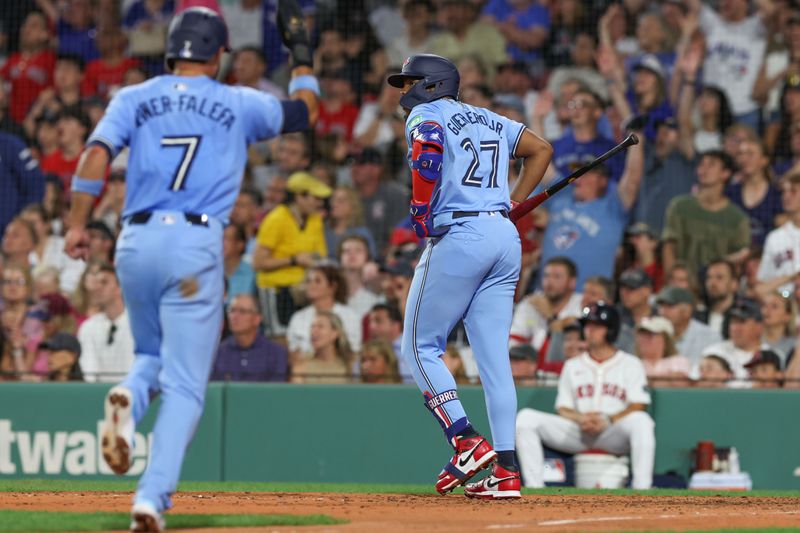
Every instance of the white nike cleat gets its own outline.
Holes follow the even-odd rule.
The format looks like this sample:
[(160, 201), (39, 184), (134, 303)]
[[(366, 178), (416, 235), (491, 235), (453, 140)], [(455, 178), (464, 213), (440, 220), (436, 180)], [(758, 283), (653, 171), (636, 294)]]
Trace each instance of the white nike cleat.
[(132, 413), (132, 395), (129, 389), (121, 386), (116, 386), (109, 391), (105, 399), (104, 408), (104, 419), (101, 431), (102, 439), (101, 445), (104, 459), (113, 472), (120, 475), (125, 474), (130, 467), (130, 458), (134, 433), (134, 423)]
[(135, 503), (131, 512), (131, 520), (130, 531), (135, 532), (153, 532), (157, 533), (165, 530), (166, 526), (164, 519), (154, 506), (146, 502)]
[(497, 463), (493, 463), (491, 474), (479, 482), (474, 483), (470, 483), (465, 486), (464, 493), (468, 498), (495, 499), (516, 499), (521, 497), (521, 480), (519, 472), (505, 469)]

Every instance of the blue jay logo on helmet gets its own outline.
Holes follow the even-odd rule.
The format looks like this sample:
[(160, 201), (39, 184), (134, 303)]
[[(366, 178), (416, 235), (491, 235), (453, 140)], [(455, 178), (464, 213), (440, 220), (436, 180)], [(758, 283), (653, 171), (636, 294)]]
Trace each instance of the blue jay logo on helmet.
[(460, 75), (455, 65), (446, 58), (431, 54), (420, 54), (408, 57), (403, 65), (400, 73), (390, 75), (386, 80), (390, 85), (397, 88), (404, 88), (406, 80), (418, 80), (400, 99), (401, 106), (407, 109), (412, 109), (419, 104), (431, 102), (444, 97), (458, 98)]

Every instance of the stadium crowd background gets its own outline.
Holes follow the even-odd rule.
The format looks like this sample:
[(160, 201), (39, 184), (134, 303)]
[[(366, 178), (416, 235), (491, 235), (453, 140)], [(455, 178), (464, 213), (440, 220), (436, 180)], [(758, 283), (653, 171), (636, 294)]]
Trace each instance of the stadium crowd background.
[[(461, 99), (519, 120), (554, 144), (554, 158), (544, 182), (558, 179), (612, 147), (631, 128), (643, 137), (643, 154), (634, 150), (581, 179), (519, 223), (524, 260), (509, 346), (515, 379), (525, 385), (553, 383), (565, 359), (582, 351), (578, 318), (584, 305), (601, 299), (617, 303), (623, 323), (617, 346), (642, 358), (653, 386), (754, 387), (800, 387), (800, 358), (796, 357), (800, 271), (800, 4), (785, 0), (655, 1), (479, 0), (301, 1), (309, 18), (322, 97), (319, 123), (309, 135), (293, 134), (251, 147), (240, 194), (225, 232), (226, 322), (212, 380), (388, 383), (412, 380), (398, 356), (407, 291), (422, 246), (410, 228), (407, 211), (410, 181), (399, 93), (383, 82), (412, 53), (434, 52), (454, 60), (461, 73)], [(117, 90), (163, 73), (164, 32), (179, 3), (171, 0), (17, 0), (0, 4), (0, 232), (2, 236), (2, 322), (0, 380), (117, 381), (133, 360), (133, 343), (112, 261), (125, 191), (126, 154), (114, 160), (91, 224), (91, 260), (70, 260), (62, 251), (71, 178), (86, 138)], [(276, 0), (219, 0), (229, 28), (233, 62), (226, 80), (284, 97), (289, 74), (274, 22)], [(477, 373), (463, 328), (456, 327), (444, 358), (460, 382), (475, 382)], [(138, 111), (158, 115), (157, 102)], [(520, 169), (512, 162), (510, 180)]]

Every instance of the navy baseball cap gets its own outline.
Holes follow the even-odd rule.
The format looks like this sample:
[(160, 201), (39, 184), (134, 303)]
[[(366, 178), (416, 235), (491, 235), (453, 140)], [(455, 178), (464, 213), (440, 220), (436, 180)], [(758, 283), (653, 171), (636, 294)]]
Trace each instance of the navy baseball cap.
[(639, 268), (631, 268), (622, 273), (619, 279), (619, 284), (620, 286), (632, 289), (636, 289), (647, 286), (648, 287), (653, 287), (653, 282), (649, 275), (643, 270)]
[(764, 320), (760, 308), (760, 307), (756, 301), (749, 299), (741, 299), (736, 301), (733, 306), (728, 312), (730, 318), (735, 318), (743, 320), (752, 319), (758, 321)]
[(772, 364), (777, 370), (781, 370), (781, 361), (779, 356), (772, 350), (766, 350), (760, 350), (756, 352), (751, 360), (743, 366), (746, 368), (751, 368), (761, 364)]
[(53, 351), (61, 351), (63, 350), (71, 352), (75, 354), (79, 357), (81, 354), (81, 346), (79, 341), (72, 335), (65, 333), (59, 332), (39, 344), (39, 348), (46, 349)]
[(509, 355), (510, 359), (515, 360), (531, 360), (536, 361), (538, 357), (536, 350), (529, 344), (521, 344), (513, 347), (509, 349)]

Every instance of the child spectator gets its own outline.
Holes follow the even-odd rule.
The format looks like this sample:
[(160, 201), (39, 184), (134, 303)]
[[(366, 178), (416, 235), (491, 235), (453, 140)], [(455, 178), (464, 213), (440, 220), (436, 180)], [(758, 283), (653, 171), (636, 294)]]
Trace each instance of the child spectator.
[(748, 372), (753, 388), (766, 389), (780, 388), (782, 383), (781, 359), (773, 350), (763, 349), (756, 352), (752, 359), (744, 365)]
[(699, 364), (699, 378), (694, 382), (694, 386), (700, 388), (725, 388), (733, 377), (733, 373), (726, 359), (718, 355), (711, 354), (703, 357)]
[(48, 372), (47, 379), (50, 381), (62, 382), (69, 381), (83, 381), (83, 373), (79, 362), (81, 355), (81, 346), (77, 339), (72, 335), (65, 333), (57, 333), (41, 343), (40, 348), (46, 355)]

